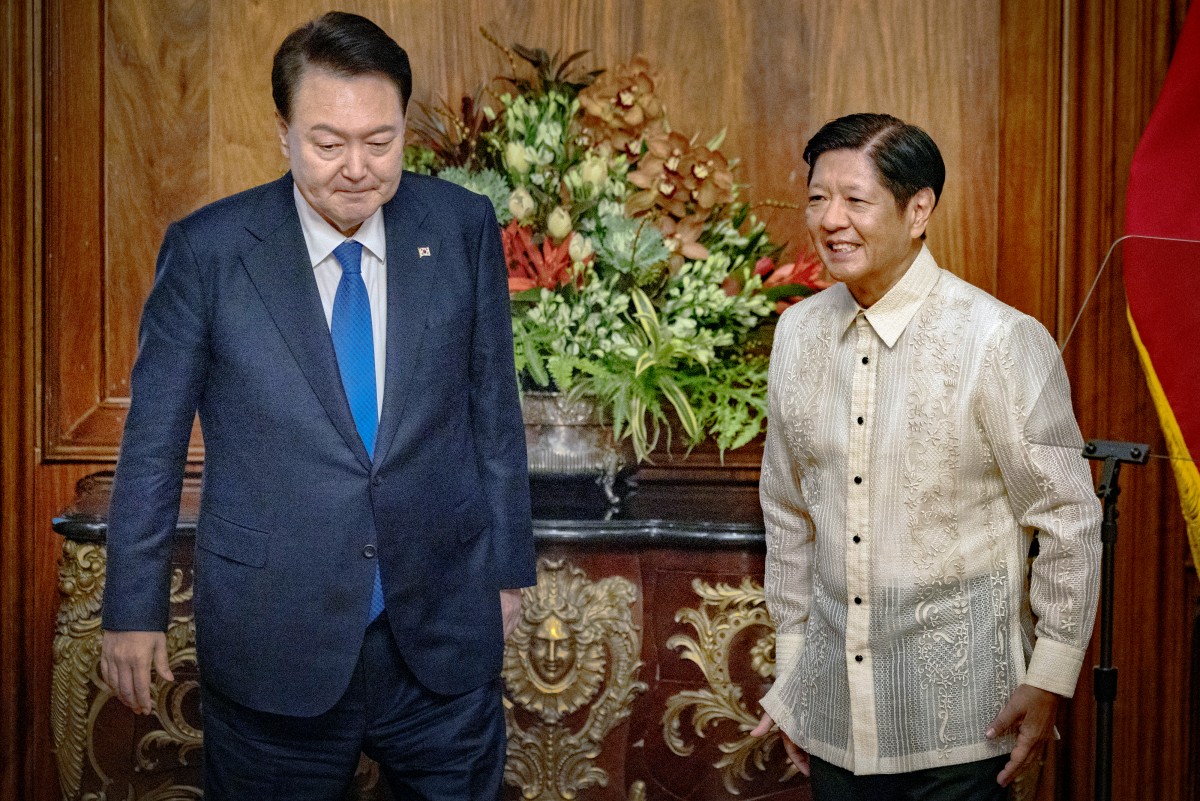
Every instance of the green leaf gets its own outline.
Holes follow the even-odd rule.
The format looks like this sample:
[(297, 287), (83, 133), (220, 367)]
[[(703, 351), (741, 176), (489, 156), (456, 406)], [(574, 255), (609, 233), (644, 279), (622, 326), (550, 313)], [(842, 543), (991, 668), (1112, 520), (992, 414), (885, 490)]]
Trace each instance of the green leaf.
[(742, 447), (747, 444), (761, 432), (762, 428), (761, 419), (756, 419), (742, 428), (735, 438), (727, 445), (725, 449), (730, 450), (735, 450)]
[(796, 296), (805, 297), (814, 294), (814, 289), (806, 284), (794, 284), (779, 285), (764, 289), (762, 294), (773, 301)]
[(534, 287), (527, 290), (522, 291), (515, 294), (510, 297), (511, 302), (522, 302), (535, 303), (539, 301), (541, 297), (541, 288)]
[(639, 357), (635, 365), (634, 377), (638, 377), (642, 375), (644, 371), (648, 369), (656, 363), (656, 358), (654, 353), (648, 352), (643, 352)]
[(525, 367), (531, 377), (538, 386), (545, 387), (549, 386), (550, 379), (545, 369), (542, 358), (532, 338), (524, 325), (520, 325), (519, 321), (514, 321), (513, 330), (526, 362)]
[(700, 439), (702, 434), (700, 423), (693, 408), (689, 402), (686, 395), (675, 381), (668, 375), (664, 374), (659, 377), (658, 386), (676, 411), (685, 432), (692, 441)]
[(649, 455), (650, 447), (648, 443), (647, 430), (645, 417), (646, 411), (645, 405), (641, 397), (634, 395), (629, 401), (629, 416), (628, 425), (634, 448), (636, 458), (640, 461), (646, 460)]
[(728, 128), (724, 128), (715, 136), (706, 143), (706, 147), (711, 151), (719, 148), (725, 139), (727, 134)]
[(635, 318), (640, 324), (650, 340), (652, 348), (657, 350), (660, 337), (660, 327), (656, 311), (648, 296), (640, 288), (634, 287), (631, 291), (630, 295), (635, 308)]
[(561, 391), (566, 392), (570, 391), (574, 383), (575, 363), (570, 357), (558, 356), (547, 357), (546, 364), (547, 370), (556, 387)]

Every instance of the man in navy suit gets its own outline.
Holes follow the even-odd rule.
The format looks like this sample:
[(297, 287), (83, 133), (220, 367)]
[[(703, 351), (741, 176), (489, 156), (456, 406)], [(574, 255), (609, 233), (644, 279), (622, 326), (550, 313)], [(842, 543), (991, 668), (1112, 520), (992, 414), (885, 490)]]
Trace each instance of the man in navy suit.
[(205, 735), (206, 799), (340, 799), (363, 751), (379, 761), (394, 793), (405, 798), (459, 800), (498, 798), (506, 748), (499, 675), (504, 638), (518, 622), (521, 588), (535, 582), (524, 437), (515, 380), (505, 267), (496, 219), (489, 200), (433, 178), (402, 173), (405, 115), (412, 80), (406, 53), (374, 23), (353, 14), (329, 13), (292, 32), (275, 55), (272, 78), (281, 147), (292, 169), (284, 178), (211, 204), (169, 227), (159, 256), (155, 284), (144, 309), (129, 412), (111, 501), (101, 674), (119, 698), (139, 713), (151, 710), (151, 672), (172, 681), (166, 650), (170, 561), (189, 432), (199, 411), (206, 453), (194, 567), (194, 604)]

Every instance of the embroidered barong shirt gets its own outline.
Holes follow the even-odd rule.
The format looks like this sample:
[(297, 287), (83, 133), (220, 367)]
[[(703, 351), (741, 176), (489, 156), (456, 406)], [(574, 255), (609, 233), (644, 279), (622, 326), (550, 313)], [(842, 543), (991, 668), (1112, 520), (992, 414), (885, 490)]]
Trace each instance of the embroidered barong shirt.
[[(856, 774), (899, 773), (979, 760), (1012, 751), (1013, 735), (988, 742), (984, 732), (1021, 682), (1071, 697), (1092, 630), (1098, 593), (1100, 510), (1072, 411), (1065, 371), (1053, 339), (1041, 324), (940, 268), (924, 247), (911, 267), (883, 298), (863, 310), (842, 283), (792, 307), (780, 318), (769, 372), (769, 415), (760, 488), (767, 539), (765, 598), (777, 630), (775, 684), (761, 704), (800, 748)], [(1041, 545), (1026, 591), (1027, 553), (1035, 528)]]

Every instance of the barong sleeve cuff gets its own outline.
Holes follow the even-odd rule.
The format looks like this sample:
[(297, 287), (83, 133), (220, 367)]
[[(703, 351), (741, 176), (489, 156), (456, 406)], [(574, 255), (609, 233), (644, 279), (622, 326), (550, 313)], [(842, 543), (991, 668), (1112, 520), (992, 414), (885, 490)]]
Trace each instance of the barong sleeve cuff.
[(1036, 643), (1029, 663), (1024, 683), (1069, 698), (1073, 696), (1084, 657), (1085, 650), (1041, 637)]

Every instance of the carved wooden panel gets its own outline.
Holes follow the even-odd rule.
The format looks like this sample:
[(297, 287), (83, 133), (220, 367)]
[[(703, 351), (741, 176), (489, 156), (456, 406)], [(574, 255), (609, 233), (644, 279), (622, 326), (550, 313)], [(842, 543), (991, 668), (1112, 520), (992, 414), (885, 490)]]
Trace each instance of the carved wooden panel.
[[(701, 801), (729, 798), (808, 800), (807, 783), (784, 765), (779, 735), (748, 736), (774, 669), (774, 634), (762, 600), (762, 553), (552, 547), (541, 552), (537, 586), (525, 590), (523, 617), (506, 650), (503, 672), (509, 745), (505, 776), (506, 798), (530, 801), (653, 801), (684, 797)], [(152, 715), (136, 716), (116, 701), (98, 674), (100, 601), (106, 576), (104, 543), (65, 539), (59, 584), (62, 595), (54, 644), (52, 720), (61, 799), (75, 801), (103, 791), (139, 800), (202, 798), (200, 766), (202, 746), (192, 598), (191, 537), (177, 542), (168, 644), (175, 682), (154, 682)], [(363, 761), (354, 796), (361, 801), (391, 799), (375, 765)], [(94, 492), (86, 481), (80, 492)]]

